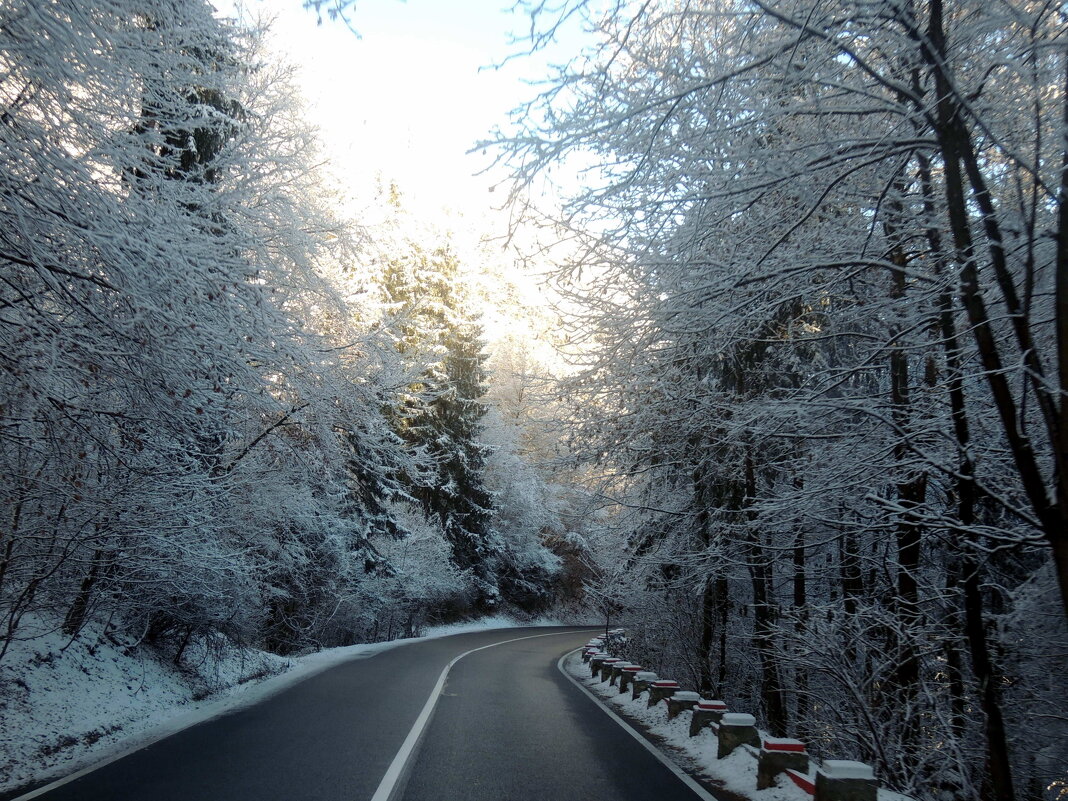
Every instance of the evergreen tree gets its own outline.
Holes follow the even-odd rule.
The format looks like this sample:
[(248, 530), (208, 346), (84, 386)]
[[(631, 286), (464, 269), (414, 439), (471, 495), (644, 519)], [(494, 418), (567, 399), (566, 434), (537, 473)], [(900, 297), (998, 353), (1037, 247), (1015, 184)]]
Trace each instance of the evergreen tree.
[(483, 481), (488, 447), (479, 439), (486, 410), (485, 360), (481, 325), (468, 309), (459, 280), (460, 264), (448, 248), (439, 248), (428, 254), (416, 245), (409, 256), (391, 260), (383, 273), (382, 285), (397, 349), (410, 370), (411, 382), (404, 387), (392, 412), (396, 432), (424, 460), (421, 474), (407, 476), (411, 494), (419, 500), (428, 516), (439, 523), (451, 548), (453, 562), (473, 578), (474, 605), (483, 610), (495, 607), (499, 596), (497, 577), (500, 547), (491, 524), (493, 500)]

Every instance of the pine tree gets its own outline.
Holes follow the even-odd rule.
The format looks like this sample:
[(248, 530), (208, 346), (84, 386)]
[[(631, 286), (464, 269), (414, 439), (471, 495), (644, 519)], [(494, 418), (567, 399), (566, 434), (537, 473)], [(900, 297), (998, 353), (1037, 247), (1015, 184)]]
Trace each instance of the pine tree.
[(410, 256), (391, 260), (383, 274), (382, 287), (389, 309), (396, 347), (411, 372), (412, 380), (405, 386), (392, 413), (397, 434), (423, 458), (424, 470), (420, 475), (407, 476), (411, 494), (419, 500), (428, 516), (439, 523), (451, 547), (453, 562), (472, 576), (475, 607), (484, 610), (495, 607), (499, 595), (497, 572), (500, 548), (492, 528), (493, 499), (484, 483), (484, 469), (488, 447), (479, 440), (485, 413), (486, 378), (481, 325), (467, 307), (459, 281), (460, 264), (448, 248), (439, 248), (428, 254), (416, 245)]

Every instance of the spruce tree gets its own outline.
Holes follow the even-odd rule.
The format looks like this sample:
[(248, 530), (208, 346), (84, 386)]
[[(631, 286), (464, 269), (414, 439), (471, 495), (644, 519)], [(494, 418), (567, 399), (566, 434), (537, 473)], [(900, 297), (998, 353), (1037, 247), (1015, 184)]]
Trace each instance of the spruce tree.
[(497, 576), (500, 549), (491, 522), (494, 500), (484, 484), (484, 469), (488, 447), (479, 439), (486, 410), (485, 360), (481, 326), (466, 305), (460, 279), (460, 263), (446, 247), (427, 253), (415, 245), (410, 255), (391, 260), (383, 274), (382, 285), (397, 349), (413, 374), (411, 381), (402, 391), (392, 412), (396, 432), (424, 460), (424, 472), (407, 477), (411, 494), (420, 501), (428, 516), (439, 523), (451, 547), (453, 563), (472, 575), (475, 607), (485, 610), (495, 607), (499, 596)]

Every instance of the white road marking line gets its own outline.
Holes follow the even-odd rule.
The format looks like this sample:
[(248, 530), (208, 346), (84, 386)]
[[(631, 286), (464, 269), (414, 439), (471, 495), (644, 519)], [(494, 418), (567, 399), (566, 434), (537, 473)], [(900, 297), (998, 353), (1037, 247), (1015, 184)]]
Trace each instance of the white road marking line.
[(419, 743), (435, 708), (451, 668), (462, 659), (472, 653), (508, 643), (536, 638), (580, 633), (581, 629), (568, 631), (524, 636), (493, 643), (469, 650), (453, 658), (442, 671), (427, 701), (386, 772), (370, 801), (392, 801), (398, 789), (403, 789), (403, 785), (400, 781), (404, 776), (408, 763)]
[(560, 672), (585, 694), (596, 703), (599, 708), (649, 751), (655, 757), (677, 776), (680, 780), (700, 798), (704, 801), (719, 801), (700, 785), (679, 766), (671, 760), (622, 718), (609, 708), (600, 698), (590, 691), (574, 677), (567, 672), (563, 666), (564, 659), (582, 648), (580, 647), (563, 655), (557, 662), (557, 667)]

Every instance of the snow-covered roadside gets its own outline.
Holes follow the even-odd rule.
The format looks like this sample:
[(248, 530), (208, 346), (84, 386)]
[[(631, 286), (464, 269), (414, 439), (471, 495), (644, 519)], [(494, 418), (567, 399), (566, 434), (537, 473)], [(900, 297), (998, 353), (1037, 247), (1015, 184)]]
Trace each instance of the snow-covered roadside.
[(97, 629), (87, 628), (75, 643), (57, 632), (29, 642), (16, 643), (0, 663), (0, 794), (31, 784), (52, 780), (115, 758), (195, 724), (257, 702), (339, 663), (371, 656), (406, 643), (474, 631), (532, 625), (555, 625), (558, 621), (544, 620), (519, 622), (503, 615), (477, 621), (429, 628), (422, 637), (329, 649), (300, 657), (286, 658), (263, 652), (238, 649), (220, 640), (209, 649), (205, 643), (192, 644), (182, 658), (182, 668), (149, 657), (145, 650), (129, 657)]
[[(645, 695), (633, 701), (629, 692), (620, 695), (618, 688), (592, 677), (588, 666), (581, 661), (580, 651), (575, 651), (562, 662), (565, 670), (609, 707), (662, 741), (666, 747), (660, 750), (683, 769), (700, 776), (710, 784), (754, 801), (812, 801), (812, 797), (785, 776), (778, 776), (776, 786), (763, 790), (756, 790), (757, 760), (743, 747), (722, 759), (717, 758), (718, 739), (707, 727), (694, 737), (689, 736), (690, 713), (684, 712), (671, 721), (667, 720), (667, 707), (664, 702), (648, 709)], [(913, 801), (906, 796), (880, 788), (877, 801)]]

